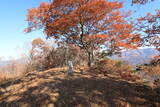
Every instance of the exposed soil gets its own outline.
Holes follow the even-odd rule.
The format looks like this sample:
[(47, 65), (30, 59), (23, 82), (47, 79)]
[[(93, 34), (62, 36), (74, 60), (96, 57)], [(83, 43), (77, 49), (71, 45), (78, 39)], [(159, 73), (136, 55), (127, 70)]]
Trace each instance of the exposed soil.
[(35, 72), (29, 73), (23, 77), (19, 79), (14, 80), (6, 82), (7, 83), (0, 84), (0, 107), (160, 107), (160, 89), (156, 88), (152, 88), (148, 86), (138, 83), (125, 81), (125, 80), (113, 78), (114, 77), (95, 74), (92, 71), (80, 73), (81, 72), (75, 72), (73, 76), (69, 76), (65, 73), (65, 69), (52, 69), (47, 71), (41, 72)]

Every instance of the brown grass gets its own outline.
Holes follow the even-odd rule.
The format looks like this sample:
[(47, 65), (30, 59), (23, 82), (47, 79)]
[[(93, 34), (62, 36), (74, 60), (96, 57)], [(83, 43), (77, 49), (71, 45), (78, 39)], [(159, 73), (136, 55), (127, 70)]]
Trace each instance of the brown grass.
[(91, 71), (87, 73), (84, 69), (84, 72), (75, 72), (73, 76), (68, 76), (66, 73), (67, 68), (58, 68), (40, 72), (31, 72), (20, 78), (13, 81), (9, 81), (0, 85), (0, 106), (3, 107), (60, 107), (160, 107), (160, 92), (158, 88), (153, 89), (150, 87), (139, 83), (128, 81), (121, 79), (115, 77), (111, 75), (95, 74)]
[(158, 66), (147, 66), (144, 68), (144, 72), (146, 72), (151, 75), (154, 74), (159, 75), (160, 77), (160, 65), (156, 65)]
[(27, 72), (27, 64), (14, 63), (4, 66), (0, 67), (0, 82), (8, 81), (8, 80), (17, 78), (23, 75)]

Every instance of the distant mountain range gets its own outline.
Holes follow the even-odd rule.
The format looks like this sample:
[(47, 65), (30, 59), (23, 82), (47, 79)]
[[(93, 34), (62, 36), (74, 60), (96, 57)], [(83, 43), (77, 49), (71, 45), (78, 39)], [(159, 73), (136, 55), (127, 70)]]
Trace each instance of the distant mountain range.
[(128, 62), (130, 64), (135, 65), (140, 64), (144, 64), (148, 63), (152, 60), (154, 56), (160, 55), (160, 52), (159, 52), (156, 50), (152, 48), (144, 48), (146, 49), (131, 50), (122, 52), (122, 53), (121, 57), (116, 56), (118, 55), (114, 55), (110, 58), (114, 59), (121, 60)]
[(14, 60), (10, 59), (12, 60), (6, 60), (2, 61), (4, 60), (0, 61), (0, 67), (3, 66), (4, 66), (8, 65), (12, 63), (12, 61), (15, 61), (17, 63), (22, 63), (20, 64), (28, 62), (27, 61), (27, 59), (25, 58), (21, 58)]
[(0, 66), (5, 66), (9, 64), (9, 61), (0, 61)]
[[(156, 50), (152, 48), (144, 48), (146, 49), (131, 50), (122, 52), (122, 53), (121, 57), (117, 56), (118, 55), (114, 55), (110, 58), (113, 59), (118, 60), (122, 60), (128, 62), (128, 63), (133, 65), (142, 64), (149, 63), (154, 56), (159, 55), (160, 55), (160, 52), (159, 52)], [(4, 66), (10, 64), (11, 61), (9, 60), (7, 61), (0, 61), (0, 66)], [(23, 64), (26, 60), (23, 58), (19, 58), (21, 59), (17, 59), (17, 61), (22, 63), (23, 61)]]

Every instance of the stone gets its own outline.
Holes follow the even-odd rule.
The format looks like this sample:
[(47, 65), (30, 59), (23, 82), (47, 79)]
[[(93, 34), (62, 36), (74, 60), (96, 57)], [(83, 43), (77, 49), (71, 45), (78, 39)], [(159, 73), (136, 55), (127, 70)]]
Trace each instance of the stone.
[(68, 75), (72, 75), (74, 71), (73, 70), (73, 65), (72, 61), (68, 61)]

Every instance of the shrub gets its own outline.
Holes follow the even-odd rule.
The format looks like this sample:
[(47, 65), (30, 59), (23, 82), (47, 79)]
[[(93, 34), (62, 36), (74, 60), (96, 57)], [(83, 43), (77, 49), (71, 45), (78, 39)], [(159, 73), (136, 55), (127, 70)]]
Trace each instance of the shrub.
[(142, 71), (144, 72), (148, 75), (154, 79), (154, 81), (157, 81), (155, 82), (157, 85), (158, 81), (160, 85), (160, 80), (159, 82), (160, 76), (160, 65), (156, 65), (158, 66), (146, 66), (144, 70)]
[(149, 65), (155, 66), (160, 65), (160, 57), (155, 57), (150, 63)]
[(132, 68), (129, 64), (125, 64), (121, 61), (116, 61), (109, 59), (104, 59), (96, 63), (96, 66), (95, 64), (92, 68), (91, 66), (90, 72), (91, 71), (94, 73), (108, 75), (106, 74), (110, 74), (118, 76), (124, 79), (131, 80), (135, 80), (139, 78), (133, 75), (134, 70)]
[(118, 67), (122, 67), (123, 64), (125, 64), (121, 61), (120, 60), (116, 61), (116, 62), (115, 66)]

